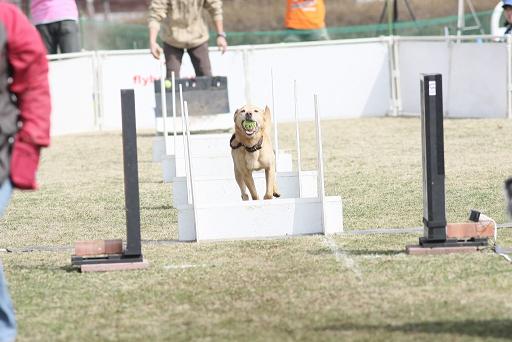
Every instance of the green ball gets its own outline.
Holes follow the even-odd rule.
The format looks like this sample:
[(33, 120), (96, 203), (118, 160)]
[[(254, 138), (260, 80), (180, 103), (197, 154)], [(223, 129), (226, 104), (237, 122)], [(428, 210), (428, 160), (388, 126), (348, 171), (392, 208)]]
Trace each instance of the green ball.
[(247, 120), (243, 122), (243, 125), (244, 129), (248, 130), (252, 130), (256, 128), (256, 123), (255, 121), (251, 121)]
[(167, 88), (167, 89), (172, 87), (172, 84), (170, 80), (165, 80), (164, 85), (165, 83), (165, 88)]

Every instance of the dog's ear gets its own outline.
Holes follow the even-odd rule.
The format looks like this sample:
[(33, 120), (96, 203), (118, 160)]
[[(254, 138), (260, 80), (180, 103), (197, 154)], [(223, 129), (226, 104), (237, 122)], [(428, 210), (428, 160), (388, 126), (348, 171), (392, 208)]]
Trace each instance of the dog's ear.
[(240, 110), (241, 109), (237, 109), (234, 114), (233, 117), (233, 119), (236, 123), (236, 118)]
[(270, 122), (271, 122), (271, 112), (268, 106), (266, 106), (264, 112), (263, 116), (264, 116), (265, 121)]

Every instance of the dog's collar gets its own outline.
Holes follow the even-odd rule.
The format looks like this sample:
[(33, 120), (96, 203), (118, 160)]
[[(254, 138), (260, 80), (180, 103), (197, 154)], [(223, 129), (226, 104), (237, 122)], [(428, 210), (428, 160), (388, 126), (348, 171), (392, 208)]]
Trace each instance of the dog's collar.
[(244, 146), (247, 152), (252, 153), (253, 153), (261, 149), (262, 148), (263, 136), (262, 136), (258, 142), (258, 143), (253, 146), (249, 147), (245, 145), (240, 142), (236, 145), (235, 146), (231, 143), (235, 140), (235, 134), (233, 134), (230, 140), (230, 147), (233, 149), (237, 149), (241, 147), (242, 146)]

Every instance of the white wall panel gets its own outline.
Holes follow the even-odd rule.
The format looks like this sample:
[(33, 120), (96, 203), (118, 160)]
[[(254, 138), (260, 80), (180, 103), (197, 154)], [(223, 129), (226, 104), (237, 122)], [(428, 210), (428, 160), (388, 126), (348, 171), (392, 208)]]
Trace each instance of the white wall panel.
[[(276, 116), (279, 122), (293, 121), (293, 81), (298, 80), (299, 119), (313, 120), (313, 94), (318, 93), (323, 117), (341, 118), (386, 115), (390, 110), (391, 88), (388, 41), (370, 40), (322, 43), (235, 47), (223, 55), (214, 48), (210, 52), (213, 74), (219, 76), (227, 76), (231, 112), (249, 101), (258, 105), (272, 105), (270, 69), (274, 74)], [(52, 95), (52, 135), (100, 130), (117, 130), (121, 128), (120, 89), (135, 88), (137, 124), (138, 129), (151, 129), (155, 128), (154, 109), (154, 82), (160, 75), (158, 62), (151, 57), (148, 51), (139, 50), (131, 52), (97, 52), (97, 59), (99, 79), (98, 90), (101, 94), (101, 118), (95, 118), (95, 73), (92, 55), (80, 54), (50, 61), (50, 84)], [(418, 114), (420, 110), (419, 82), (421, 73), (441, 73), (443, 77), (444, 108), (449, 117), (506, 117), (507, 103), (507, 51), (505, 43), (457, 43), (418, 37), (400, 39), (398, 36), (395, 40), (398, 53), (399, 85), (402, 114)], [(185, 54), (181, 75), (188, 78), (194, 75), (190, 60)]]
[(135, 94), (137, 129), (143, 129), (154, 128), (155, 123), (154, 110), (155, 103), (154, 94), (154, 80), (159, 78), (159, 66), (158, 61), (148, 54), (121, 55), (112, 55), (100, 54), (99, 60), (101, 64), (101, 86), (103, 105), (102, 110), (103, 116), (101, 122), (101, 128), (106, 130), (121, 129), (121, 106), (120, 89), (135, 89)]
[(261, 106), (266, 104), (271, 105), (271, 67), (274, 74), (276, 114), (278, 121), (293, 121), (293, 80), (298, 80), (299, 106), (299, 118), (312, 120), (314, 116), (313, 101), (313, 93), (319, 93), (323, 117), (342, 117), (383, 116), (389, 111), (390, 91), (388, 49), (387, 43), (375, 42), (373, 43), (341, 44), (285, 47), (280, 46), (251, 50), (249, 57), (249, 81), (251, 102)]
[(420, 73), (441, 73), (443, 76), (443, 95), (444, 107), (446, 110), (446, 102), (448, 94), (449, 49), (448, 43), (444, 42), (398, 41), (398, 52), (400, 80), (400, 87), (402, 107), (402, 113), (411, 114), (419, 114), (421, 109), (420, 106)]
[(93, 69), (92, 56), (88, 57), (81, 57), (50, 62), (49, 69), (49, 82), (50, 86), (52, 110), (51, 119), (51, 134), (55, 135), (84, 132), (90, 132), (95, 130), (94, 93), (93, 79), (94, 75)]
[(505, 118), (507, 114), (507, 75), (506, 71), (507, 59), (507, 51), (506, 44), (496, 43), (464, 43), (464, 44), (452, 44), (451, 71), (449, 81), (449, 92), (447, 113), (449, 117), (477, 117), (481, 118), (492, 117), (500, 117)]

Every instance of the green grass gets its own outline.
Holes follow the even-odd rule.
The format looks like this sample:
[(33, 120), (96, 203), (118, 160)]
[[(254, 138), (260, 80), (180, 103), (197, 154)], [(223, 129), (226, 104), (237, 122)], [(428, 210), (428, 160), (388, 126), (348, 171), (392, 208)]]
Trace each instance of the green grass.
[[(411, 257), (404, 254), (404, 245), (417, 242), (418, 235), (344, 235), (333, 237), (314, 236), (275, 240), (199, 243), (172, 243), (177, 237), (177, 212), (171, 207), (172, 186), (162, 184), (159, 165), (151, 163), (151, 135), (139, 136), (139, 166), (143, 238), (147, 240), (171, 240), (165, 243), (144, 243), (144, 253), (151, 266), (149, 270), (103, 274), (80, 274), (70, 268), (70, 252), (0, 253), (16, 309), (20, 331), (19, 341), (82, 341), (279, 340), (432, 341), (508, 340), (512, 334), (512, 305), (510, 299), (512, 268), (504, 259), (489, 251), (470, 255)], [(124, 231), (124, 201), (120, 133), (58, 137), (54, 139), (52, 148), (45, 152), (40, 173), (41, 191), (16, 193), (2, 224), (0, 248), (20, 248), (28, 246), (71, 246), (74, 240), (123, 237)], [(420, 127), (418, 119), (387, 119), (327, 120), (323, 125), (327, 194), (343, 196), (345, 230), (372, 228), (420, 226), (422, 213)], [(447, 120), (445, 124), (447, 215), (450, 222), (465, 220), (470, 207), (481, 210), (501, 223), (506, 222), (502, 189), (503, 180), (512, 174), (512, 157), (510, 153), (512, 120)], [(303, 123), (302, 128), (303, 168), (310, 169), (316, 165), (313, 124)], [(294, 149), (294, 125), (281, 125), (281, 148)], [(501, 229), (498, 244), (512, 246), (512, 231)]]

